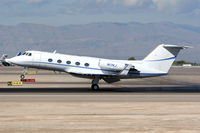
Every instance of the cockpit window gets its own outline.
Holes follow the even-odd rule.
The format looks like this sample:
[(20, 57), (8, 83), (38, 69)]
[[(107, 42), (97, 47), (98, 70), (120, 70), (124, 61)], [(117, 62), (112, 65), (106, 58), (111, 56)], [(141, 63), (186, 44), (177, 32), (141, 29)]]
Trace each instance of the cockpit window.
[(32, 56), (32, 53), (26, 52), (25, 52), (21, 55)]
[(21, 56), (23, 54), (20, 52), (15, 56)]

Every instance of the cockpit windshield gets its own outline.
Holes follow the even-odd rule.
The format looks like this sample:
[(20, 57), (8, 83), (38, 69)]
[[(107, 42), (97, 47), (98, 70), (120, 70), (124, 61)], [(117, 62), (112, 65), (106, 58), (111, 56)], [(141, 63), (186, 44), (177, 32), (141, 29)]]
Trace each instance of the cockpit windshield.
[(28, 52), (24, 52), (22, 55), (28, 56), (32, 56), (32, 53)]

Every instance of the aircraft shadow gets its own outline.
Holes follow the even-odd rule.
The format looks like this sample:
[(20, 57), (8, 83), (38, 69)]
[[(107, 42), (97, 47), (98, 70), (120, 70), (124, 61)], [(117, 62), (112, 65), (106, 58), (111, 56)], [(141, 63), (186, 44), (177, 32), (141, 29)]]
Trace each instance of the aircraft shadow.
[(179, 86), (161, 87), (157, 87), (159, 86), (153, 87), (124, 87), (120, 88), (116, 87), (109, 88), (103, 87), (99, 90), (98, 91), (94, 91), (89, 88), (80, 87), (74, 88), (36, 88), (0, 88), (0, 93), (77, 93), (100, 93), (104, 92), (109, 93), (142, 93), (152, 93), (150, 92), (157, 93), (155, 92), (162, 93), (200, 93), (200, 85), (182, 85), (184, 86)]

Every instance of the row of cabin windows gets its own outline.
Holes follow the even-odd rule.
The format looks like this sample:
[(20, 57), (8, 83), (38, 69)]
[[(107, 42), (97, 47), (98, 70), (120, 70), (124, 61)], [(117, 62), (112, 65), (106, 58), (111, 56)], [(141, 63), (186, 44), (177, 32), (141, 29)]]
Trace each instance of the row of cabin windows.
[[(48, 62), (52, 62), (54, 60), (50, 58), (49, 60), (48, 58)], [(62, 60), (57, 60), (57, 63), (60, 63), (58, 64), (62, 63)], [(75, 62), (75, 63), (78, 67), (80, 64), (80, 62)], [(66, 64), (71, 64), (71, 61), (66, 61)], [(89, 63), (87, 63), (83, 64), (87, 67), (89, 66)]]

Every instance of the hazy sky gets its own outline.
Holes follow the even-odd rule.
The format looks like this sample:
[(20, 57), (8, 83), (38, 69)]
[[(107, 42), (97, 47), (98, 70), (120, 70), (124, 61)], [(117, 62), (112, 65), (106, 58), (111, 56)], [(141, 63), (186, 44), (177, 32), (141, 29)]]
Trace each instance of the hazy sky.
[(22, 23), (34, 23), (52, 25), (57, 26), (71, 24), (83, 24), (95, 22), (125, 22), (125, 23), (133, 21), (146, 23), (149, 22), (155, 22), (168, 21), (181, 24), (195, 25), (200, 26), (200, 0), (0, 0), (0, 24), (9, 25), (17, 24)]

